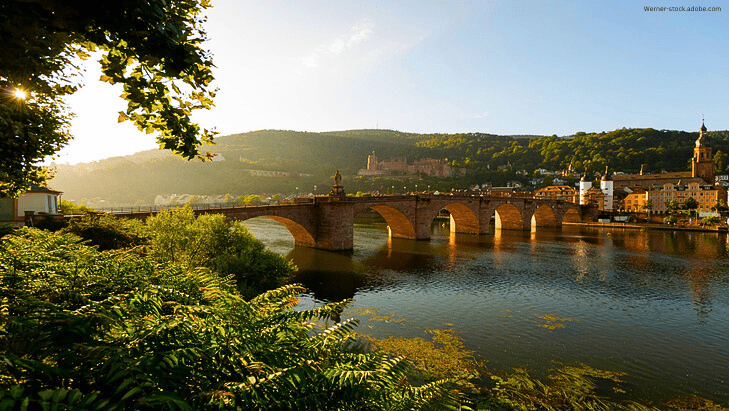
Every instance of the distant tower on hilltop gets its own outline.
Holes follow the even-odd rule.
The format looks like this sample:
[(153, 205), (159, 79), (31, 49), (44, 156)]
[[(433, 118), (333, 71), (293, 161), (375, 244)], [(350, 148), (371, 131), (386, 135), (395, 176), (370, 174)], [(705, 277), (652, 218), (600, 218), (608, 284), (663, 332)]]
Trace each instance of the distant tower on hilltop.
[(605, 174), (601, 177), (600, 188), (604, 195), (603, 200), (603, 210), (610, 211), (614, 210), (613, 191), (613, 181), (612, 177), (608, 172), (608, 168), (606, 165)]
[(373, 170), (373, 171), (378, 169), (378, 160), (376, 156), (374, 150), (371, 155), (368, 156), (367, 165), (367, 170)]
[(703, 179), (708, 184), (714, 184), (715, 171), (712, 154), (712, 149), (708, 144), (708, 136), (706, 135), (707, 129), (704, 124), (703, 119), (699, 136), (695, 142), (694, 155), (692, 159), (692, 177), (698, 177)]

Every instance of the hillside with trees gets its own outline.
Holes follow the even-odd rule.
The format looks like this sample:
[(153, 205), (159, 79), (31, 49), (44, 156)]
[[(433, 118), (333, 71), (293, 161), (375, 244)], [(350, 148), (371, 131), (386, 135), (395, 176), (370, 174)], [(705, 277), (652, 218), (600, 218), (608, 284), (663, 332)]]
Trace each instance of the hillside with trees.
[[(629, 173), (636, 173), (644, 164), (646, 172), (679, 171), (690, 170), (690, 160), (692, 156), (694, 144), (698, 136), (698, 132), (646, 129), (628, 129), (624, 128), (610, 132), (590, 133), (579, 132), (574, 135), (563, 137), (553, 136), (528, 139), (522, 138), (511, 138), (505, 142), (501, 137), (481, 134), (468, 134), (446, 135), (421, 142), (420, 145), (436, 149), (446, 150), (452, 157), (462, 159), (462, 165), (473, 170), (481, 170), (510, 165), (510, 168), (531, 171), (537, 168), (556, 170), (566, 169), (571, 163), (579, 171), (602, 171), (607, 165), (613, 170)], [(717, 159), (717, 172), (726, 171), (726, 159), (721, 160), (729, 150), (729, 132), (725, 131), (708, 132), (709, 142)]]
[[(516, 174), (520, 169), (532, 173), (535, 169), (564, 170), (571, 164), (579, 171), (597, 172), (606, 169), (631, 173), (638, 172), (643, 164), (646, 172), (681, 171), (690, 170), (690, 160), (697, 132), (645, 129), (620, 129), (611, 132), (589, 133), (580, 132), (570, 136), (501, 136), (481, 133), (427, 134), (406, 133), (390, 130), (356, 130), (316, 133), (275, 130), (265, 130), (219, 137), (209, 151), (216, 154), (214, 162), (187, 161), (169, 153), (154, 150), (74, 166), (60, 165), (51, 186), (63, 192), (66, 199), (76, 200), (100, 198), (111, 204), (150, 204), (157, 195), (181, 194), (210, 195), (261, 193), (288, 195), (313, 192), (327, 194), (336, 170), (344, 175), (344, 184), (348, 192), (376, 190), (385, 192), (392, 188), (397, 192), (429, 188), (436, 190), (465, 189), (471, 184), (490, 182), (498, 186), (514, 180), (527, 182), (530, 177)], [(404, 179), (356, 177), (357, 170), (366, 167), (367, 156), (374, 151), (381, 160), (404, 156), (409, 162), (424, 158), (448, 158), (452, 166), (467, 169), (467, 175), (448, 179), (420, 176)], [(729, 147), (729, 131), (708, 132), (718, 173), (726, 172)], [(251, 170), (284, 172), (290, 175), (279, 177), (251, 176)]]

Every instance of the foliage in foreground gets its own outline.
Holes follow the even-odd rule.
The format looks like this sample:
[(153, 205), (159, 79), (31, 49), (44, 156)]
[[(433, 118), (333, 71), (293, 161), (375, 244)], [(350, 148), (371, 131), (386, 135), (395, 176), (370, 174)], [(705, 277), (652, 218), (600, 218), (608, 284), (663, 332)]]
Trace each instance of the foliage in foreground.
[(212, 214), (197, 216), (189, 206), (176, 209), (166, 210), (147, 219), (146, 223), (137, 220), (121, 218), (99, 212), (91, 212), (73, 220), (61, 231), (79, 236), (102, 251), (143, 246), (138, 251), (158, 261), (180, 264), (189, 269), (205, 267), (224, 277), (231, 275), (239, 291), (248, 299), (261, 292), (279, 287), (295, 273), (295, 266), (283, 257), (267, 249), (240, 223), (227, 221), (224, 215)]
[(546, 378), (538, 378), (523, 368), (517, 368), (511, 373), (503, 372), (493, 373), (477, 360), (475, 353), (465, 347), (461, 338), (452, 330), (425, 330), (432, 338), (410, 337), (391, 337), (380, 339), (367, 335), (361, 335), (376, 350), (403, 357), (412, 365), (405, 371), (411, 381), (425, 381), (439, 379), (450, 379), (466, 397), (464, 401), (476, 410), (539, 410), (550, 411), (573, 410), (620, 410), (725, 411), (729, 409), (704, 398), (679, 398), (658, 406), (631, 400), (624, 389), (624, 373), (598, 369), (582, 364), (561, 365), (550, 370)]
[(413, 381), (426, 381), (434, 379), (448, 379), (455, 382), (463, 392), (474, 393), (478, 391), (473, 381), (480, 376), (479, 370), (484, 366), (476, 360), (476, 353), (466, 349), (461, 338), (454, 334), (453, 330), (426, 330), (432, 336), (431, 340), (419, 337), (390, 337), (382, 339), (378, 339), (368, 335), (362, 335), (371, 345), (373, 349), (405, 358), (414, 366), (408, 372), (409, 378)]
[(90, 245), (97, 246), (100, 251), (120, 249), (128, 248), (146, 244), (148, 235), (148, 231), (141, 221), (130, 219), (118, 218), (112, 215), (100, 212), (87, 212), (80, 218), (73, 218), (62, 231), (66, 233), (71, 233), (76, 235), (87, 241)]
[(416, 387), (406, 381), (403, 360), (380, 353), (358, 353), (346, 349), (356, 322), (350, 319), (317, 333), (311, 332), (315, 319), (332, 319), (347, 303), (336, 303), (305, 311), (295, 311), (296, 295), (304, 290), (299, 286), (286, 286), (244, 301), (228, 278), (222, 278), (205, 269), (187, 269), (172, 263), (161, 264), (136, 254), (134, 250), (101, 252), (83, 244), (77, 236), (26, 228), (0, 240), (0, 409), (26, 408), (147, 409), (200, 409), (211, 408), (244, 409), (393, 409), (450, 408), (458, 403), (444, 380)]
[(277, 287), (286, 279), (295, 274), (295, 266), (283, 257), (265, 248), (264, 244), (257, 240), (241, 223), (229, 223), (223, 214), (210, 214), (195, 216), (194, 212), (189, 206), (163, 211), (147, 219), (146, 225), (149, 235), (148, 252), (150, 256), (159, 260), (181, 264), (189, 269), (196, 267), (206, 267), (224, 276), (232, 275), (238, 289), (245, 297), (251, 297), (259, 292)]

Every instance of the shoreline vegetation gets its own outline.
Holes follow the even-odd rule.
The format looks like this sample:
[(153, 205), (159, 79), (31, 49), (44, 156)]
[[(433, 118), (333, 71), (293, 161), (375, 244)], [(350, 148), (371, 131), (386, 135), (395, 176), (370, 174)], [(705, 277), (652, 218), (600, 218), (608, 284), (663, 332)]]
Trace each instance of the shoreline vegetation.
[(602, 223), (579, 223), (563, 222), (563, 225), (570, 225), (594, 227), (607, 228), (638, 229), (637, 230), (649, 229), (671, 231), (691, 231), (710, 232), (725, 233), (729, 232), (727, 227), (720, 226), (708, 227), (696, 225), (684, 225), (682, 226), (673, 224), (655, 223), (644, 224), (638, 223), (624, 223), (620, 222)]
[[(354, 410), (405, 409), (542, 410), (728, 410), (706, 398), (683, 398), (660, 404), (634, 397), (624, 385), (624, 372), (595, 369), (585, 364), (558, 364), (542, 378), (521, 367), (508, 371), (492, 370), (465, 345), (455, 329), (429, 330), (421, 337), (376, 338), (356, 332), (357, 321), (347, 309), (352, 301), (337, 302), (307, 310), (295, 309), (302, 286), (284, 284), (297, 269), (282, 257), (267, 250), (245, 228), (214, 215), (195, 217), (189, 207), (163, 212), (144, 223), (91, 213), (57, 232), (25, 227), (0, 238), (0, 409), (350, 409)], [(624, 228), (646, 228), (638, 224)]]

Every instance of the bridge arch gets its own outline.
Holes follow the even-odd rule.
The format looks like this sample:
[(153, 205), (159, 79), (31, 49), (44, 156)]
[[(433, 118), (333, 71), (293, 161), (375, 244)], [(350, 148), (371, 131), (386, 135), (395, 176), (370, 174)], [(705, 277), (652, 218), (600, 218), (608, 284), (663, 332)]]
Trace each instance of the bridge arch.
[(380, 214), (385, 220), (389, 228), (390, 236), (394, 238), (407, 238), (412, 239), (416, 238), (415, 227), (408, 217), (401, 211), (394, 207), (385, 205), (371, 205), (369, 208)]
[(284, 217), (273, 215), (263, 215), (256, 215), (241, 219), (236, 217), (236, 220), (243, 222), (248, 219), (253, 218), (262, 217), (274, 220), (284, 226), (293, 236), (295, 245), (299, 246), (316, 247), (316, 241), (313, 235), (303, 226), (294, 220)]
[(568, 207), (564, 212), (563, 218), (562, 220), (563, 222), (576, 223), (580, 223), (582, 220), (580, 211), (577, 208), (573, 207)]
[(557, 221), (557, 216), (554, 209), (550, 205), (546, 204), (540, 204), (536, 209), (532, 215), (531, 220), (531, 227), (557, 227), (561, 224)]
[(494, 210), (495, 214), (495, 228), (498, 229), (519, 230), (523, 230), (525, 226), (522, 214), (518, 208), (512, 204), (508, 203), (503, 203)]
[[(479, 234), (479, 220), (477, 214), (467, 205), (462, 203), (455, 202), (445, 205), (443, 208), (449, 212), (450, 216), (450, 231), (454, 233), (464, 233)], [(432, 219), (430, 221), (432, 224)]]

